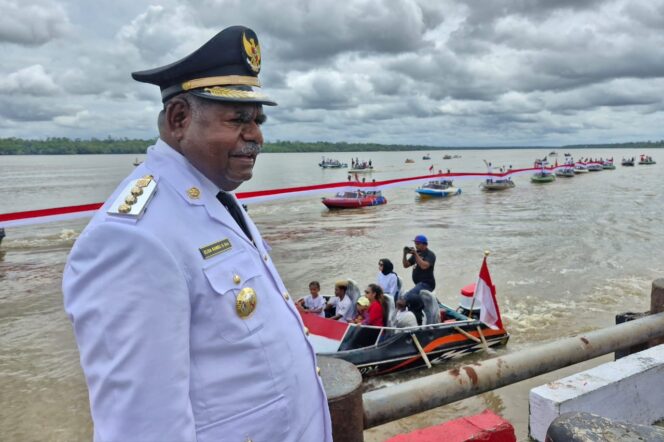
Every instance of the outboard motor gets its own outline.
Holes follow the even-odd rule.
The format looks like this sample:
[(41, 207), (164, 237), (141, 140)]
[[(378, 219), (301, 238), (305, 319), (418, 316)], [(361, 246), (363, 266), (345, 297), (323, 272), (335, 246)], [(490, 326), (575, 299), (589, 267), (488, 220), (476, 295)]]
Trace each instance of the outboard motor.
[[(472, 283), (462, 288), (460, 292), (459, 302), (459, 306), (457, 310), (464, 315), (478, 320), (481, 308), (481, 304), (477, 298), (473, 303), (473, 297), (475, 290), (476, 284)], [(472, 305), (472, 316), (471, 313), (471, 303)]]

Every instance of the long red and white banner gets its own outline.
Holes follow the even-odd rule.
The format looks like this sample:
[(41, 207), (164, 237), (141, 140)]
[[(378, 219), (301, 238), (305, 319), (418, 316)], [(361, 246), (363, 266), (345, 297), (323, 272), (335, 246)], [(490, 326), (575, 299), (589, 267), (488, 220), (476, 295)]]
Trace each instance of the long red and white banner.
[[(353, 191), (358, 189), (369, 190), (381, 190), (423, 183), (436, 179), (447, 179), (456, 181), (494, 179), (516, 176), (539, 171), (543, 169), (551, 171), (566, 167), (574, 167), (567, 165), (558, 165), (550, 167), (538, 167), (519, 169), (510, 169), (501, 173), (443, 173), (422, 175), (418, 176), (377, 181), (350, 181), (322, 184), (236, 193), (239, 200), (246, 204), (254, 204), (281, 199), (321, 195), (332, 192)], [(93, 203), (82, 205), (0, 214), (0, 228), (39, 224), (80, 218), (91, 217), (104, 203)], [(600, 163), (584, 163), (587, 165)]]

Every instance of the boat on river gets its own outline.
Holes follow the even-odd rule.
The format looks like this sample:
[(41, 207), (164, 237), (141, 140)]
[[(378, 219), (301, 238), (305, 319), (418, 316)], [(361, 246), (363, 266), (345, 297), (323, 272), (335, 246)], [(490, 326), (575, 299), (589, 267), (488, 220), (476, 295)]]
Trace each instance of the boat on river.
[(461, 194), (461, 189), (454, 186), (452, 180), (433, 180), (423, 185), (415, 190), (419, 195), (420, 197), (427, 198), (435, 198), (446, 197)]
[(626, 166), (630, 167), (634, 166), (635, 161), (634, 158), (628, 159), (623, 158), (621, 164), (622, 166)]
[(577, 174), (588, 173), (589, 171), (585, 164), (580, 163), (576, 163), (574, 169), (574, 173)]
[(555, 175), (551, 173), (543, 171), (539, 172), (537, 172), (531, 176), (531, 181), (534, 183), (549, 183), (555, 181)]
[(425, 160), (430, 160), (431, 158), (430, 154), (427, 154), (423, 156), (422, 159)]
[(653, 165), (657, 163), (655, 162), (651, 156), (641, 155), (640, 156), (639, 165)]
[[(425, 325), (402, 328), (390, 326), (384, 327), (350, 324), (323, 317), (313, 313), (300, 312), (304, 323), (309, 332), (309, 337), (318, 355), (342, 359), (354, 364), (364, 377), (383, 375), (422, 367), (440, 363), (490, 347), (503, 346), (508, 342), (509, 334), (503, 328), (493, 329), (477, 319), (470, 317), (438, 301), (430, 291), (421, 291), (425, 305)], [(387, 294), (388, 317), (393, 316), (393, 299)], [(359, 294), (350, 290), (346, 293), (354, 305)]]
[(322, 168), (344, 168), (348, 167), (347, 163), (343, 163), (338, 160), (330, 158), (322, 157), (321, 161), (318, 165)]
[(483, 190), (488, 191), (497, 191), (509, 189), (515, 187), (514, 182), (509, 178), (504, 179), (499, 179), (495, 180), (491, 179), (488, 179), (480, 185)]
[(357, 190), (359, 191), (339, 192), (333, 197), (327, 197), (322, 199), (323, 204), (330, 209), (356, 208), (361, 207), (381, 205), (387, 203), (386, 197), (382, 196), (382, 191), (365, 191)]
[(138, 166), (143, 162), (141, 161), (137, 158), (136, 157), (133, 163), (134, 166)]
[(406, 158), (405, 163), (414, 163), (416, 162), (412, 159), (407, 159)]
[(616, 169), (616, 167), (613, 162), (613, 159), (611, 159), (603, 161), (602, 166), (604, 170), (612, 170)]
[(601, 171), (603, 170), (603, 165), (600, 163), (589, 163), (587, 166), (588, 171), (592, 172)]
[(443, 157), (444, 160), (447, 160), (452, 159), (452, 156), (448, 154), (445, 154)]
[(555, 175), (558, 177), (570, 178), (575, 176), (574, 168), (570, 165), (569, 167), (565, 167), (559, 168), (556, 170)]

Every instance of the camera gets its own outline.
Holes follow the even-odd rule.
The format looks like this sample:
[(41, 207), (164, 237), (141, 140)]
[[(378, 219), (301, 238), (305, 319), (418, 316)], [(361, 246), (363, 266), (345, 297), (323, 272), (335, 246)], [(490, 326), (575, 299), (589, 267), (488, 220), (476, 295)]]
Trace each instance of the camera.
[(404, 246), (404, 253), (413, 253), (413, 248), (409, 246)]

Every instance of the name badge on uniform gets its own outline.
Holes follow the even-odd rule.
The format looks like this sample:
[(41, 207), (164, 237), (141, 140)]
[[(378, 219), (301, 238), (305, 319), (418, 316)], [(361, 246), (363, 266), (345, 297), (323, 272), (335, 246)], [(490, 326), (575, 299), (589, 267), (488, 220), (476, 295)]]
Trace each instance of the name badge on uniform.
[(213, 257), (232, 249), (232, 246), (228, 238), (221, 240), (216, 242), (199, 248), (199, 250), (203, 258), (206, 259)]

